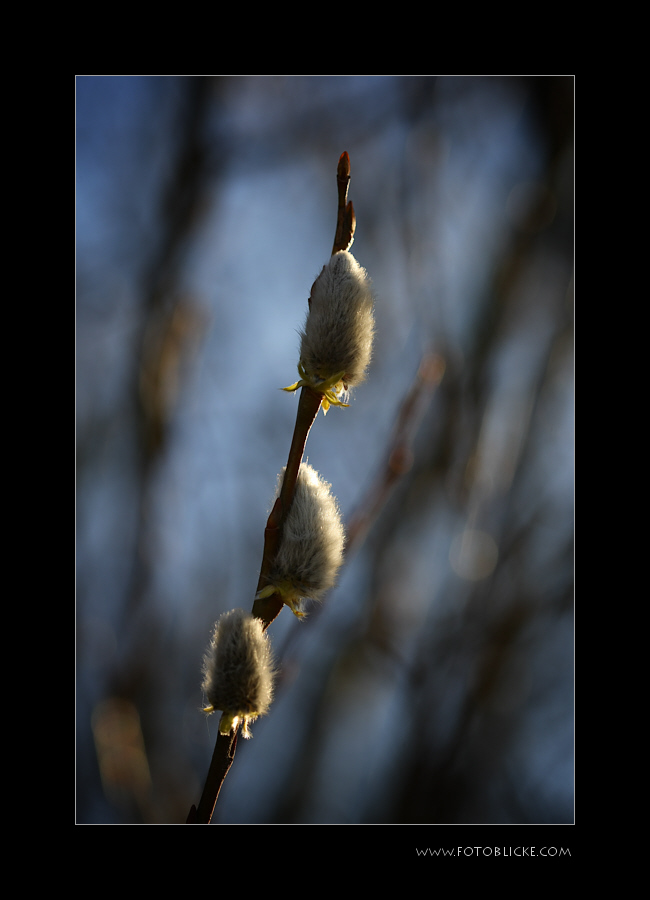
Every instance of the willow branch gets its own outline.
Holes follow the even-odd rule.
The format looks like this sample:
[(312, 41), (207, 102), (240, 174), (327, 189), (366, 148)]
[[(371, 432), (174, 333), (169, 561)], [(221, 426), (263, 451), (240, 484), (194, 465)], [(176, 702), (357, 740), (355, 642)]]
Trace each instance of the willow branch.
[[(267, 577), (280, 544), (282, 528), (293, 499), (297, 477), (309, 432), (321, 405), (322, 396), (303, 386), (299, 399), (296, 421), (283, 482), (280, 493), (269, 516), (265, 530), (263, 556), (257, 591), (267, 584)], [(202, 796), (198, 808), (192, 807), (186, 824), (210, 824), (220, 790), (234, 759), (239, 725), (227, 736), (219, 733)], [(277, 616), (283, 607), (283, 600), (280, 594), (274, 594), (268, 597), (255, 599), (252, 614), (263, 621), (265, 629)]]
[[(283, 524), (290, 509), (308, 435), (322, 402), (323, 396), (305, 385), (301, 390), (295, 424), (286, 468), (280, 493), (268, 518), (264, 534), (263, 556), (257, 590), (258, 594), (268, 583), (268, 576), (281, 542)], [(229, 735), (218, 735), (203, 793), (198, 808), (192, 806), (185, 824), (210, 824), (220, 790), (234, 759), (239, 727), (235, 726)], [(353, 240), (356, 223), (352, 202), (346, 200), (350, 179), (350, 163), (348, 153), (344, 152), (340, 157), (337, 169), (337, 182), (338, 198), (337, 225), (332, 254), (350, 247)], [(255, 599), (251, 614), (260, 619), (266, 629), (282, 610), (283, 600), (279, 592), (267, 597)]]

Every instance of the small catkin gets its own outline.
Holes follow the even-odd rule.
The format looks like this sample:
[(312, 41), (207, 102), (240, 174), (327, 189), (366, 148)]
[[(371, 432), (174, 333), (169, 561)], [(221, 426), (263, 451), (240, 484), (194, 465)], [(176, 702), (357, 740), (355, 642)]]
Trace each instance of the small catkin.
[(238, 723), (242, 724), (242, 733), (245, 738), (250, 738), (249, 725), (258, 717), (267, 713), (272, 700), (274, 675), (270, 643), (261, 621), (241, 609), (234, 609), (221, 615), (215, 626), (210, 645), (204, 660), (203, 673), (203, 689), (209, 704), (204, 711), (210, 713), (217, 709), (223, 712), (220, 724), (220, 732), (226, 734)]
[[(284, 601), (299, 618), (303, 616), (302, 599), (319, 600), (334, 585), (338, 571), (343, 561), (345, 536), (337, 501), (330, 491), (331, 486), (323, 480), (313, 468), (306, 463), (301, 463), (292, 503), (284, 524), (281, 543), (269, 575), (269, 585), (261, 594), (280, 593)], [(284, 469), (278, 478), (277, 497), (284, 477)]]
[(326, 382), (337, 376), (345, 383), (346, 389), (362, 382), (371, 359), (374, 330), (373, 299), (370, 282), (366, 272), (348, 251), (340, 251), (333, 255), (312, 286), (307, 317), (301, 336), (300, 363), (310, 382)]

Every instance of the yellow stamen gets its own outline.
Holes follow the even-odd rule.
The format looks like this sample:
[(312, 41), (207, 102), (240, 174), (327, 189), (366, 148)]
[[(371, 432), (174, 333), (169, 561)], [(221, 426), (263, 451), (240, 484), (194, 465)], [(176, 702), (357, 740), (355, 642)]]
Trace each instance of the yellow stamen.
[(294, 587), (289, 581), (285, 581), (278, 584), (270, 584), (263, 588), (255, 595), (255, 599), (263, 599), (277, 593), (282, 597), (283, 603), (289, 607), (294, 614), (299, 618), (303, 618), (306, 614), (301, 610), (300, 605), (302, 599)]
[(342, 393), (345, 389), (345, 385), (343, 381), (344, 372), (340, 372), (323, 381), (317, 382), (313, 379), (309, 379), (302, 365), (299, 362), (298, 369), (301, 379), (290, 386), (281, 389), (290, 392), (296, 391), (299, 388), (305, 386), (323, 395), (322, 408), (325, 415), (331, 404), (332, 405), (343, 407), (347, 407), (350, 405), (338, 399), (338, 395)]

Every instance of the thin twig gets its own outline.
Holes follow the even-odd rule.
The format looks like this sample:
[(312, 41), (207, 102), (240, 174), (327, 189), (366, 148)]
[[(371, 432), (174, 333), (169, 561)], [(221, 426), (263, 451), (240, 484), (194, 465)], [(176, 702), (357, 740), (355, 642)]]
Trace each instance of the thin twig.
[[(268, 518), (264, 535), (264, 547), (257, 592), (268, 584), (268, 574), (280, 544), (283, 524), (290, 508), (295, 491), (295, 487), (308, 435), (322, 402), (323, 396), (305, 385), (301, 390), (295, 424), (285, 473), (279, 496)], [(218, 735), (203, 793), (198, 808), (192, 806), (185, 824), (210, 824), (220, 790), (234, 759), (239, 726), (235, 726), (229, 735)], [(340, 157), (337, 170), (338, 209), (336, 234), (332, 254), (349, 248), (353, 240), (356, 223), (352, 202), (346, 202), (350, 178), (350, 163), (348, 153), (344, 152)], [(266, 629), (282, 610), (283, 602), (281, 595), (277, 593), (267, 597), (255, 599), (251, 614), (260, 619)]]
[[(308, 435), (321, 404), (322, 396), (304, 386), (301, 391), (293, 436), (281, 492), (269, 516), (265, 530), (263, 557), (257, 591), (267, 584), (267, 576), (278, 549), (282, 533), (282, 526), (292, 502), (299, 469)], [(187, 824), (209, 824), (213, 813), (220, 790), (234, 759), (239, 726), (235, 726), (232, 732), (226, 736), (219, 733), (199, 807), (193, 814), (194, 806), (188, 817)], [(268, 597), (255, 599), (252, 614), (263, 621), (265, 629), (279, 614), (283, 605), (282, 597), (277, 593)]]
[(202, 796), (198, 808), (192, 805), (186, 824), (209, 824), (221, 788), (234, 759), (238, 735), (238, 729), (234, 729), (231, 733), (224, 735), (219, 733), (216, 741), (212, 759)]

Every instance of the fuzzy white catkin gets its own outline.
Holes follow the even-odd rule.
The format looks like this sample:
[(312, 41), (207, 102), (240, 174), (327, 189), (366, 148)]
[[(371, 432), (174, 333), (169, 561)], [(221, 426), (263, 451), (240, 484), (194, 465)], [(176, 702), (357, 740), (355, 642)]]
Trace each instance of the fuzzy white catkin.
[(236, 718), (243, 724), (243, 737), (250, 737), (248, 726), (254, 719), (267, 713), (273, 697), (274, 670), (270, 643), (261, 621), (241, 609), (234, 609), (221, 615), (215, 626), (211, 642), (204, 660), (203, 671), (204, 675), (203, 688), (209, 704), (205, 711), (222, 710), (227, 724), (226, 734)]
[[(301, 603), (302, 598), (318, 600), (334, 585), (338, 571), (343, 561), (345, 534), (337, 502), (331, 491), (330, 487), (308, 463), (302, 463), (299, 470), (293, 500), (284, 524), (281, 543), (269, 575), (269, 582), (280, 591), (285, 602), (297, 616), (302, 616)], [(284, 477), (284, 469), (278, 478), (277, 497)]]
[(312, 286), (309, 311), (301, 336), (300, 362), (309, 382), (316, 383), (326, 381), (338, 375), (348, 388), (363, 382), (371, 358), (374, 333), (373, 300), (370, 281), (366, 272), (348, 251), (340, 251), (333, 255)]

